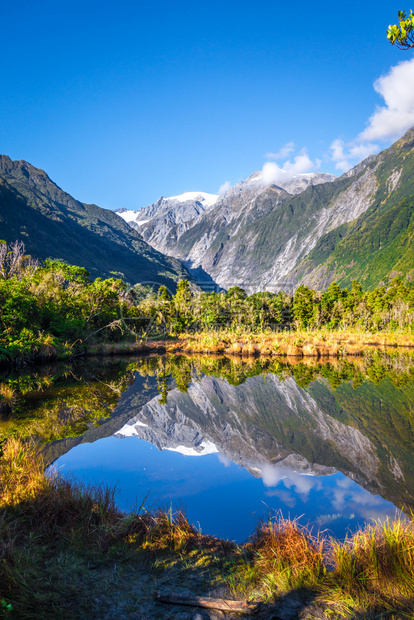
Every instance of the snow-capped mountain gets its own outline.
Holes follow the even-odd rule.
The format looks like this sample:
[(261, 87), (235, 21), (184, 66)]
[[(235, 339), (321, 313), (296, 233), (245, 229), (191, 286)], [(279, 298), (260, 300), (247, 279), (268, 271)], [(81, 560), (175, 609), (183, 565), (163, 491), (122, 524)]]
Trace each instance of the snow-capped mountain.
[[(132, 210), (120, 209), (115, 212), (123, 218), (123, 219), (142, 234), (145, 239), (154, 236), (155, 240), (164, 233), (165, 234), (166, 229), (190, 220), (214, 206), (220, 195), (194, 191), (196, 192), (185, 192), (182, 194), (170, 197), (161, 197), (154, 203), (148, 206), (138, 210)], [(151, 233), (145, 230), (141, 230), (141, 226), (150, 222), (153, 225), (150, 227)]]
[[(237, 229), (255, 219), (257, 215), (257, 199), (267, 188), (272, 188), (273, 207), (295, 194), (301, 193), (309, 186), (328, 182), (336, 179), (335, 175), (324, 173), (309, 173), (292, 176), (287, 175), (277, 184), (270, 185), (264, 181), (262, 171), (256, 171), (245, 180), (237, 184), (221, 195), (210, 194), (203, 192), (188, 192), (167, 198), (162, 197), (156, 202), (138, 211), (121, 209), (116, 212), (134, 228), (139, 231), (142, 236), (150, 245), (168, 255), (175, 256), (175, 245), (183, 234), (200, 220), (214, 210), (220, 220), (219, 229), (224, 221), (227, 224), (236, 219), (238, 220)], [(193, 256), (203, 255), (205, 251), (205, 236), (195, 242), (189, 262), (190, 269), (194, 261)], [(200, 262), (196, 257), (195, 277), (200, 278)], [(216, 228), (216, 221), (210, 233), (214, 235)], [(207, 278), (201, 276), (202, 280)]]
[[(143, 215), (138, 230), (146, 241), (155, 248), (164, 253), (181, 259), (199, 282), (206, 281), (208, 286), (215, 282), (227, 289), (232, 283), (241, 285), (245, 288), (252, 288), (246, 283), (244, 272), (240, 272), (242, 279), (234, 278), (232, 268), (236, 263), (219, 260), (220, 266), (220, 279), (214, 272), (214, 265), (210, 266), (208, 257), (214, 248), (216, 263), (217, 253), (221, 254), (229, 243), (238, 247), (243, 237), (243, 231), (279, 208), (281, 204), (301, 193), (309, 187), (332, 182), (337, 179), (334, 175), (316, 172), (283, 177), (278, 184), (269, 184), (264, 180), (262, 171), (256, 171), (245, 180), (235, 185), (223, 194), (210, 201), (208, 209), (201, 209), (198, 202), (176, 202), (165, 204), (165, 198), (140, 211), (149, 220), (143, 223)], [(216, 247), (216, 241), (224, 231), (228, 231), (224, 242)], [(243, 251), (237, 258), (237, 269), (243, 268)]]
[(301, 283), (323, 291), (333, 280), (348, 288), (354, 279), (361, 281), (365, 288), (377, 286), (392, 274), (407, 275), (413, 267), (410, 237), (414, 216), (410, 210), (414, 194), (414, 126), (391, 147), (366, 159), (339, 178), (321, 173), (312, 173), (285, 179), (279, 173), (277, 184), (266, 185), (262, 172), (257, 172), (222, 195), (211, 208), (188, 221), (175, 225), (161, 237), (143, 236), (155, 248), (182, 261), (198, 280), (200, 273), (224, 289), (237, 285), (251, 293), (261, 290), (277, 291), (281, 289), (292, 291)]
[(165, 200), (169, 201), (186, 202), (193, 201), (201, 203), (205, 208), (212, 206), (218, 201), (219, 195), (217, 194), (211, 194), (204, 192), (187, 192), (187, 191), (179, 195), (170, 197)]

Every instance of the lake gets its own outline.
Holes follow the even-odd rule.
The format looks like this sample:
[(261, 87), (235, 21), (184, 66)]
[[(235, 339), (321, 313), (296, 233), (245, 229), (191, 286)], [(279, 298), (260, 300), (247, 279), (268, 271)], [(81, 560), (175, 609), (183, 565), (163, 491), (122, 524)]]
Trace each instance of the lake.
[(38, 435), (48, 440), (44, 447), (46, 461), (66, 476), (75, 476), (86, 482), (116, 485), (118, 503), (122, 509), (162, 507), (168, 509), (184, 508), (189, 520), (202, 532), (242, 542), (248, 538), (258, 521), (278, 513), (312, 526), (313, 530), (325, 530), (341, 539), (370, 520), (392, 518), (402, 510), (408, 513), (414, 506), (414, 365), (409, 357), (397, 352), (393, 357), (376, 351), (362, 358), (326, 364), (262, 360), (245, 361), (220, 357), (158, 357), (88, 360), (74, 365), (56, 366), (22, 376), (4, 375), (0, 383), (15, 386), (14, 411), (2, 415), (0, 430), (3, 434), (18, 429), (22, 434)]

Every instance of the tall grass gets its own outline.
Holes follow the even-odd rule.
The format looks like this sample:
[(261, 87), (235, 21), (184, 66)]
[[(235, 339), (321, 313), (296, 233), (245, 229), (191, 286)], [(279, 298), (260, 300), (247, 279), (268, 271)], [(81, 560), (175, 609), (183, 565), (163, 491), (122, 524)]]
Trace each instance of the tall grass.
[(44, 463), (39, 451), (33, 442), (27, 443), (23, 443), (16, 438), (10, 438), (5, 444), (0, 462), (0, 508), (17, 506), (16, 505), (25, 501), (37, 499), (45, 491), (48, 486), (48, 482), (44, 473)]
[(254, 565), (257, 578), (263, 581), (269, 591), (287, 592), (291, 589), (315, 585), (326, 572), (323, 554), (323, 539), (314, 536), (305, 528), (299, 526), (296, 520), (285, 519), (280, 515), (267, 521), (261, 521), (249, 540), (249, 544), (254, 553)]
[(400, 518), (391, 522), (387, 519), (384, 523), (369, 525), (363, 530), (357, 532), (343, 543), (332, 541), (330, 555), (334, 569), (330, 577), (330, 586), (340, 598), (347, 599), (357, 606), (363, 608), (376, 606), (392, 610), (397, 606), (414, 600), (414, 522)]
[[(75, 604), (82, 605), (81, 594), (85, 597), (84, 580), (89, 578), (89, 559), (105, 561), (107, 554), (128, 555), (127, 546), (145, 550), (150, 553), (170, 552), (174, 553), (192, 543), (194, 548), (202, 544), (203, 538), (189, 523), (182, 512), (162, 512), (148, 513), (144, 509), (126, 514), (119, 510), (115, 500), (117, 490), (103, 486), (92, 487), (66, 480), (55, 474), (46, 475), (39, 446), (31, 442), (24, 443), (16, 438), (11, 438), (4, 444), (0, 464), (0, 599), (11, 603), (16, 617), (21, 618), (46, 617), (73, 617), (55, 610), (54, 605), (66, 604), (70, 607)], [(74, 596), (72, 581), (79, 579)]]
[(0, 384), (0, 413), (7, 414), (11, 412), (16, 398), (15, 390), (10, 386), (6, 384)]

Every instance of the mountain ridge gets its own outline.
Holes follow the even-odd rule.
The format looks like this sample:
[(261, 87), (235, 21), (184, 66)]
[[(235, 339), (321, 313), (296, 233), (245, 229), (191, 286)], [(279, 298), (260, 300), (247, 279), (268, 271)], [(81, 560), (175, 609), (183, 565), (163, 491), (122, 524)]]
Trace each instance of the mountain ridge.
[(304, 188), (285, 185), (293, 194), (277, 184), (262, 185), (259, 171), (221, 196), (211, 208), (179, 222), (164, 221), (162, 234), (157, 234), (155, 224), (147, 221), (138, 229), (155, 248), (182, 261), (195, 277), (199, 271), (225, 289), (237, 285), (251, 293), (261, 290), (277, 291), (281, 289), (294, 291), (300, 283), (322, 290), (335, 280), (343, 286), (349, 286), (354, 278), (360, 280), (364, 289), (373, 289), (395, 274), (414, 279), (414, 184), (414, 127), (391, 147), (368, 157), (338, 178), (327, 177), (322, 173), (310, 173), (307, 180), (317, 179), (319, 183), (311, 182)]
[[(145, 240), (158, 250), (166, 254), (175, 255), (170, 249), (179, 237), (185, 234), (188, 229), (197, 225), (198, 220), (207, 212), (211, 213), (214, 209), (219, 215), (219, 219), (223, 218), (226, 223), (238, 216), (241, 210), (241, 203), (240, 199), (242, 194), (244, 202), (251, 201), (265, 190), (266, 184), (262, 180), (262, 172), (256, 171), (244, 181), (234, 186), (220, 196), (194, 192), (189, 192), (195, 196), (192, 201), (185, 201), (187, 192), (179, 196), (168, 198), (161, 198), (151, 205), (137, 211), (135, 218), (133, 212), (119, 213), (130, 225), (140, 232)], [(267, 187), (272, 187), (275, 192), (287, 198), (289, 194), (299, 193), (308, 186), (325, 182), (335, 179), (334, 175), (326, 173), (308, 173), (285, 178), (278, 184), (267, 185)], [(216, 200), (208, 200), (207, 206), (196, 199), (197, 195), (202, 196), (214, 197)], [(194, 260), (190, 257), (186, 262), (191, 271)], [(228, 208), (227, 202), (229, 198), (236, 203)], [(197, 265), (193, 273), (197, 272)], [(220, 221), (219, 228), (223, 225)]]
[(168, 198), (163, 198), (136, 212), (120, 209), (118, 213), (78, 201), (58, 187), (45, 172), (22, 160), (14, 162), (6, 155), (0, 155), (0, 235), (7, 241), (24, 240), (27, 251), (40, 259), (57, 258), (86, 267), (93, 275), (121, 277), (131, 283), (150, 281), (166, 285), (173, 290), (179, 278), (194, 279), (226, 289), (236, 285), (251, 293), (261, 290), (277, 291), (282, 289), (293, 292), (300, 283), (322, 290), (335, 280), (342, 286), (350, 286), (353, 279), (359, 280), (364, 289), (372, 289), (397, 275), (414, 280), (414, 127), (389, 148), (367, 158), (340, 177), (317, 172), (300, 175), (270, 184), (263, 183), (263, 173), (258, 171), (220, 196), (201, 192), (190, 192)]
[[(307, 263), (300, 266), (304, 270), (302, 282), (310, 285), (321, 278), (321, 273), (331, 270), (337, 280), (344, 286), (349, 286), (353, 278), (360, 280), (366, 288), (372, 288), (396, 275), (402, 275), (412, 280), (414, 274), (414, 128), (411, 128), (401, 139), (377, 156), (375, 169), (378, 185), (370, 205), (354, 222), (350, 222), (336, 239), (328, 259), (322, 262), (318, 256), (318, 246), (307, 258)], [(370, 166), (374, 160), (372, 155), (367, 161)], [(330, 242), (326, 237), (321, 242)]]

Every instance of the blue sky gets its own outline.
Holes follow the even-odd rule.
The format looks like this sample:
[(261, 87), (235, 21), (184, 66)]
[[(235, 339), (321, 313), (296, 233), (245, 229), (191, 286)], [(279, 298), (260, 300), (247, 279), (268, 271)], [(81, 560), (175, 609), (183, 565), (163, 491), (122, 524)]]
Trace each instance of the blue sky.
[[(72, 1), (40, 0), (36, 3), (22, 0), (2, 6), (2, 36), (3, 58), (0, 87), (0, 152), (43, 168), (55, 182), (79, 200), (110, 208), (138, 208), (164, 197), (194, 190), (216, 193), (226, 181), (232, 185), (272, 160), (274, 168), (297, 171), (318, 170), (339, 174), (371, 151), (386, 147), (414, 121), (414, 54), (397, 50), (386, 41), (387, 24), (397, 22), (397, 10), (413, 8), (386, 2), (308, 3), (227, 1), (203, 3), (177, 1), (142, 2)], [(379, 86), (373, 87), (380, 76), (387, 76)]]

